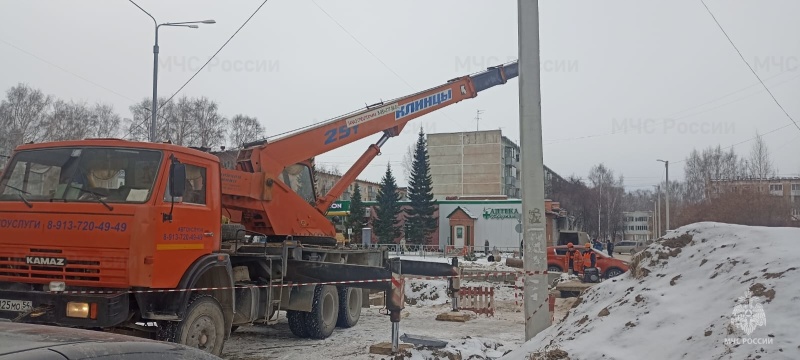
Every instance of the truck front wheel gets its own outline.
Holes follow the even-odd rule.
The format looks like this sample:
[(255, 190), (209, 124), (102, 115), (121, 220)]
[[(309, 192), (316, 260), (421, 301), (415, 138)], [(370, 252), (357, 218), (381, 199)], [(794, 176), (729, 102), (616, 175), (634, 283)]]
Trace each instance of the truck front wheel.
[(194, 294), (190, 300), (182, 322), (168, 322), (158, 329), (158, 340), (174, 342), (203, 350), (217, 356), (221, 355), (226, 333), (223, 311), (218, 301), (210, 295)]
[(317, 285), (315, 288), (311, 312), (305, 314), (306, 326), (310, 338), (317, 339), (324, 339), (331, 335), (336, 326), (339, 313), (339, 298), (336, 287), (332, 285)]

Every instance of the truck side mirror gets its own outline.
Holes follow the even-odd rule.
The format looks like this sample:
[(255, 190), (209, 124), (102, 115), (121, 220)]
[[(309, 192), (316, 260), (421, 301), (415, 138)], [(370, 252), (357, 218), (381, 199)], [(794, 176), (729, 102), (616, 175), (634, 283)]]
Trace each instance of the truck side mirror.
[(170, 180), (169, 185), (170, 195), (174, 197), (183, 197), (186, 190), (185, 186), (186, 180), (186, 172), (185, 165), (181, 163), (172, 163), (170, 170)]

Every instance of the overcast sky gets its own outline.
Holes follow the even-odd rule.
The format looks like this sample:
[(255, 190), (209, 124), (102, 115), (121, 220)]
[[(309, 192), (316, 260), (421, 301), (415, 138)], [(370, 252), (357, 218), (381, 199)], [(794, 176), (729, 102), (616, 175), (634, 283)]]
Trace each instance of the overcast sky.
[[(719, 144), (726, 147), (779, 128), (765, 137), (781, 175), (800, 175), (800, 133), (759, 83), (698, 0), (640, 1), (544, 1), (540, 3), (544, 163), (563, 176), (586, 176), (591, 166), (602, 162), (625, 176), (628, 189), (650, 188), (664, 177), (664, 166), (655, 159), (671, 160), (670, 178), (683, 178), (682, 161), (691, 150)], [(222, 113), (229, 116), (239, 113), (257, 117), (271, 136), (333, 117), (376, 102), (409, 94), (517, 57), (517, 1), (409, 0), (401, 2), (354, 0), (270, 0), (199, 75), (182, 90), (181, 95), (206, 96), (218, 102)], [(123, 117), (130, 117), (128, 106), (152, 94), (153, 21), (128, 1), (2, 1), (0, 7), (0, 87), (3, 91), (22, 81), (60, 98), (111, 103)], [(749, 63), (762, 78), (788, 114), (800, 122), (800, 50), (800, 3), (795, 0), (730, 1), (708, 0), (708, 6)], [(161, 27), (160, 33), (159, 97), (172, 95), (236, 30), (262, 1), (136, 1), (160, 22), (214, 19), (218, 23), (194, 29)], [(475, 131), (475, 110), (483, 110), (480, 130), (501, 128), (505, 136), (518, 141), (518, 80), (514, 80), (410, 123), (402, 135), (391, 140), (361, 178), (378, 182), (390, 162), (401, 185), (405, 185), (401, 164), (406, 148), (415, 142), (419, 125), (427, 132)], [(339, 166), (343, 172), (380, 134), (320, 156), (318, 161)], [(750, 141), (734, 147), (741, 154), (749, 153)]]

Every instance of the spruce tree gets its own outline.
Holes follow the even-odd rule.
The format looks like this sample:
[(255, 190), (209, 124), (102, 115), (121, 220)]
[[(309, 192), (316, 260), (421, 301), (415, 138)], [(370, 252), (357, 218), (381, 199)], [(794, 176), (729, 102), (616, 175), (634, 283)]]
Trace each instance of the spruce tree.
[(408, 195), (410, 202), (410, 208), (405, 211), (406, 215), (406, 221), (408, 225), (408, 238), (410, 243), (423, 245), (430, 234), (434, 232), (438, 226), (438, 220), (434, 215), (436, 209), (432, 191), (432, 179), (430, 173), (430, 167), (426, 141), (421, 127), (414, 155), (408, 188)]
[(390, 165), (387, 165), (387, 169), (385, 174), (381, 181), (381, 185), (376, 198), (377, 202), (376, 211), (377, 218), (374, 222), (374, 233), (378, 236), (380, 244), (393, 244), (395, 239), (402, 235), (402, 227), (399, 225), (400, 221), (397, 217), (401, 211), (399, 202), (400, 198), (396, 181), (392, 173)]
[(360, 187), (357, 182), (354, 186), (354, 191), (350, 201), (349, 214), (346, 220), (345, 225), (346, 228), (351, 228), (353, 232), (350, 243), (361, 244), (362, 240), (361, 230), (364, 224), (363, 220), (366, 209), (366, 207), (362, 200), (360, 189)]

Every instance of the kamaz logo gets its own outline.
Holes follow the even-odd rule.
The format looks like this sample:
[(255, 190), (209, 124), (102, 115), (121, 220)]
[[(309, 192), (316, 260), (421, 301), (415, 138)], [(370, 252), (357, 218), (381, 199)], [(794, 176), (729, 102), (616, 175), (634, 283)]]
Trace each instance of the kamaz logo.
[(26, 263), (30, 265), (41, 265), (62, 266), (66, 266), (66, 258), (58, 258), (40, 257), (26, 256)]

